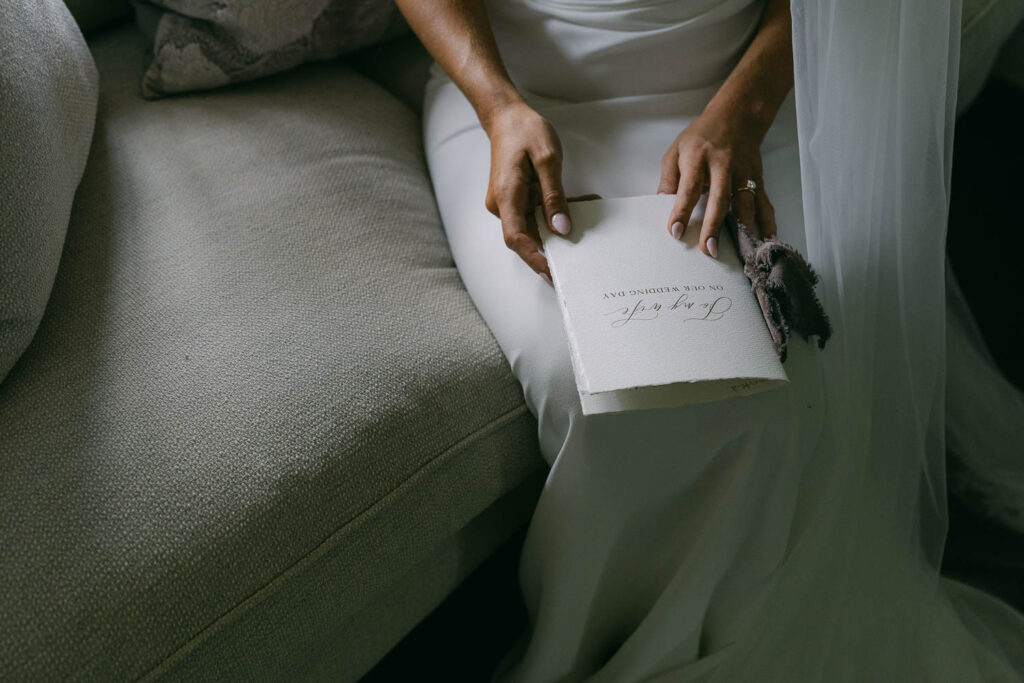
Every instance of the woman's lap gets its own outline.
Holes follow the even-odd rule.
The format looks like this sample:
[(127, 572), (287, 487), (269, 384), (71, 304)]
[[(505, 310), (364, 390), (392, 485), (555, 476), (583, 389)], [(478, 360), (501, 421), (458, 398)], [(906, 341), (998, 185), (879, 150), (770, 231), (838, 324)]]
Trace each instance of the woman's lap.
[[(489, 142), (464, 99), (450, 83), (435, 78), (429, 89), (425, 115), (427, 155), (441, 216), (460, 275), (524, 389), (527, 404), (537, 417), (542, 453), (553, 467), (527, 537), (520, 580), (536, 629), (519, 674), (543, 680), (558, 672), (593, 673), (614, 650), (623, 652), (605, 668), (613, 680), (642, 674), (629, 668), (674, 658), (695, 659), (700, 649), (727, 639), (738, 611), (749, 608), (749, 593), (777, 564), (784, 548), (804, 457), (811, 451), (822, 409), (817, 402), (816, 363), (811, 349), (795, 348), (787, 367), (791, 377), (809, 380), (774, 392), (720, 403), (621, 414), (582, 416), (559, 307), (553, 290), (504, 246), (498, 220), (483, 207), (489, 172)], [(687, 122), (685, 118), (654, 114), (627, 126), (629, 112), (590, 110), (583, 105), (549, 106), (538, 106), (558, 130), (566, 153), (564, 179), (568, 194), (595, 192), (608, 196), (652, 193), (657, 187), (661, 151)], [(766, 179), (773, 185), (783, 238), (803, 246), (795, 149), (784, 147), (784, 130), (772, 137), (780, 150), (765, 157)]]
[[(489, 174), (489, 142), (467, 102), (450, 81), (442, 77), (431, 80), (425, 111), (427, 157), (441, 218), (459, 273), (474, 303), (494, 335), (524, 390), (525, 401), (538, 419), (543, 454), (552, 464), (568, 432), (570, 420), (582, 417), (559, 306), (554, 291), (504, 245), (500, 223), (484, 206)], [(658, 186), (661, 152), (690, 119), (657, 112), (674, 104), (667, 98), (643, 108), (656, 113), (630, 126), (627, 119), (637, 108), (614, 111), (615, 103), (597, 103), (597, 107), (539, 101), (533, 104), (550, 119), (562, 138), (565, 155), (563, 178), (568, 195), (596, 192), (607, 197), (652, 194)], [(789, 121), (781, 121), (766, 138), (766, 147), (774, 144), (777, 150), (765, 152), (765, 175), (775, 204), (782, 238), (803, 249), (802, 219), (795, 141), (789, 134)]]

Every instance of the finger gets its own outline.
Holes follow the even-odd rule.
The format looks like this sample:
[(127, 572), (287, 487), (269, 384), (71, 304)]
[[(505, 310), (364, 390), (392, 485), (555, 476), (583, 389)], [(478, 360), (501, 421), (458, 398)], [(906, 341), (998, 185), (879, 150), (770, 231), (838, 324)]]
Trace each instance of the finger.
[(543, 242), (540, 236), (536, 219), (535, 211), (532, 207), (524, 216), (525, 222), (525, 233), (529, 236), (536, 246), (536, 247), (543, 255)]
[(777, 237), (777, 227), (775, 219), (775, 211), (764, 190), (763, 186), (759, 186), (759, 190), (755, 201), (757, 220), (758, 225), (762, 239), (770, 239)]
[(708, 255), (717, 258), (718, 252), (718, 239), (720, 228), (729, 207), (731, 188), (729, 184), (731, 180), (731, 174), (724, 163), (719, 163), (711, 167), (711, 181), (708, 200), (700, 236), (699, 243), (701, 250)]
[(540, 263), (542, 270), (537, 272), (547, 284), (553, 287), (549, 266), (546, 257), (543, 252), (543, 242), (540, 236), (537, 223), (535, 211), (531, 208), (524, 217), (526, 224), (526, 233), (532, 240), (541, 257), (539, 262), (535, 258), (527, 263), (533, 268)]
[(562, 167), (561, 150), (549, 146), (537, 151), (531, 152), (530, 158), (540, 184), (545, 217), (549, 228), (554, 232), (561, 235), (567, 235), (571, 228), (566, 198), (561, 179)]
[(538, 181), (532, 181), (529, 185), (528, 197), (527, 202), (528, 207), (532, 208), (538, 206), (542, 203), (542, 193), (540, 185)]
[(677, 147), (674, 142), (672, 146), (662, 158), (661, 173), (657, 194), (676, 194), (680, 179), (679, 159)]
[(672, 211), (669, 216), (668, 229), (674, 238), (681, 240), (684, 235), (693, 211), (700, 199), (704, 189), (706, 175), (703, 157), (695, 156), (679, 163), (680, 181)]
[(598, 200), (602, 198), (601, 195), (593, 193), (588, 193), (590, 194), (578, 195), (567, 198), (567, 202), (571, 203), (574, 202), (580, 202), (585, 201)]
[(501, 213), (499, 205), (502, 199), (503, 192), (508, 192), (511, 188), (511, 184), (508, 179), (509, 172), (515, 173), (517, 177), (524, 176), (525, 163), (512, 159), (506, 158), (500, 154), (500, 150), (491, 148), (492, 157), (489, 172), (488, 186), (485, 198), (485, 205), (489, 213), (500, 219)]
[(526, 183), (520, 183), (507, 189), (500, 201), (500, 217), (504, 241), (507, 247), (513, 251), (534, 271), (550, 279), (550, 275), (546, 259), (540, 252), (541, 243), (534, 226), (532, 235), (526, 213)]
[[(731, 208), (737, 220), (749, 231), (755, 230), (755, 219), (756, 215), (755, 194), (746, 190), (732, 193), (731, 204)], [(735, 173), (732, 182), (732, 187), (739, 188), (744, 181), (735, 181)]]
[(500, 217), (500, 213), (498, 203), (497, 194), (494, 189), (494, 184), (493, 179), (489, 183), (485, 199), (485, 206), (488, 212), (496, 217)]

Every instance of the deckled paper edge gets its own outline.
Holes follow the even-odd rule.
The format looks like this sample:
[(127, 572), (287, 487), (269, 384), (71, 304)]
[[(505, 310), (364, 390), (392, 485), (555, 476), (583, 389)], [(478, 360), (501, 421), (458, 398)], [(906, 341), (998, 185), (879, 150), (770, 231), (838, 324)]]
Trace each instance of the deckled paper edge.
[[(722, 401), (737, 397), (748, 396), (783, 387), (789, 383), (789, 379), (739, 378), (729, 378), (713, 381), (720, 387), (704, 396), (696, 397), (685, 392), (686, 386), (698, 384), (707, 384), (706, 380), (690, 382), (680, 382), (595, 393), (580, 393), (581, 407), (584, 415), (592, 415), (640, 410), (670, 408)], [(678, 390), (677, 394), (663, 398), (651, 398), (652, 393)], [(731, 386), (727, 392), (725, 385), (729, 383), (744, 383), (751, 382), (750, 386), (737, 389)], [(635, 396), (635, 403), (629, 400), (630, 395)]]
[[(564, 330), (569, 344), (570, 358), (577, 391), (581, 398), (582, 403), (582, 396), (589, 393), (589, 386), (584, 385), (586, 379), (584, 375), (574, 331), (570, 323), (567, 305), (565, 299), (555, 267), (552, 261), (548, 258), (548, 264), (551, 274)], [(536, 207), (535, 212), (535, 217), (542, 239), (542, 243), (546, 244), (549, 239), (555, 239), (553, 233), (547, 228), (546, 217), (542, 207)]]

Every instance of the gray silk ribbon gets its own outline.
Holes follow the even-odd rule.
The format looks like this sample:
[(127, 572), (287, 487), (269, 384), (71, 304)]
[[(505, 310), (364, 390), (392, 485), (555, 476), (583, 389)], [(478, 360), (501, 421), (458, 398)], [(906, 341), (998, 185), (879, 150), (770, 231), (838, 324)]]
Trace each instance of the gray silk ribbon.
[(778, 356), (784, 362), (787, 356), (787, 345), (794, 331), (806, 340), (816, 335), (818, 347), (823, 349), (832, 332), (831, 324), (814, 290), (819, 278), (805, 258), (794, 248), (774, 238), (762, 240), (757, 237), (730, 211), (726, 217), (726, 224), (730, 229), (747, 277), (760, 306)]

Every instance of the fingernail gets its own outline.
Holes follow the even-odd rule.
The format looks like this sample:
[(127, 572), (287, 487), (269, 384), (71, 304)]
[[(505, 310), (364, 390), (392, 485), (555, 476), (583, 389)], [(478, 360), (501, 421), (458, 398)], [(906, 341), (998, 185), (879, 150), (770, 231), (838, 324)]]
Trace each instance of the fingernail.
[(714, 237), (709, 237), (706, 242), (707, 249), (711, 256), (717, 259), (718, 254), (717, 239)]
[(551, 219), (552, 229), (556, 232), (562, 235), (566, 235), (569, 233), (571, 226), (569, 218), (565, 213), (560, 212), (555, 214)]
[(682, 223), (677, 221), (672, 224), (671, 231), (673, 237), (678, 240), (681, 240), (683, 235), (684, 227)]
[(547, 275), (549, 274), (541, 272), (540, 275), (545, 282), (550, 286), (554, 286), (553, 285), (551, 278)]

